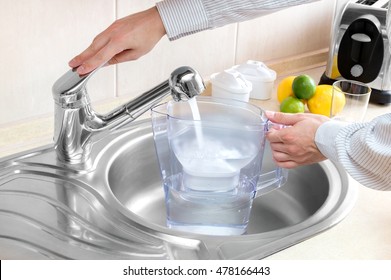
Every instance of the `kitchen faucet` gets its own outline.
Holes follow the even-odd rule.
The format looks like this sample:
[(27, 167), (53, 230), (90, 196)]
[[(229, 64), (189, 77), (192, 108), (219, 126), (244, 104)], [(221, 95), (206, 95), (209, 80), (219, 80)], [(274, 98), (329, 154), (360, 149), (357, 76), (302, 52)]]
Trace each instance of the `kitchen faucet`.
[(80, 76), (75, 69), (70, 70), (57, 80), (53, 86), (53, 97), (55, 102), (54, 119), (54, 140), (56, 153), (58, 158), (61, 162), (82, 168), (88, 168), (90, 161), (90, 155), (93, 144), (106, 135), (112, 130), (120, 127), (136, 119), (170, 93), (175, 101), (187, 100), (201, 93), (205, 88), (203, 81), (198, 72), (188, 66), (183, 66), (173, 71), (168, 80), (167, 80), (125, 104), (118, 107), (112, 111), (105, 115), (99, 115), (92, 109), (89, 96), (87, 92), (86, 85), (89, 79), (99, 68), (85, 75)]

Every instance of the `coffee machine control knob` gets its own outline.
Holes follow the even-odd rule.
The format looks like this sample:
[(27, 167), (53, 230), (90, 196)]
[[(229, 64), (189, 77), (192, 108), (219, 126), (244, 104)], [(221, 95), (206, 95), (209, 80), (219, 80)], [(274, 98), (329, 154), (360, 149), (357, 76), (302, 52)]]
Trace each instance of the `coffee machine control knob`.
[(352, 67), (350, 72), (352, 76), (356, 78), (361, 76), (364, 70), (362, 66), (358, 64), (357, 64)]
[(371, 42), (371, 38), (366, 34), (362, 33), (356, 33), (352, 35), (351, 38), (355, 41), (363, 43), (369, 43)]

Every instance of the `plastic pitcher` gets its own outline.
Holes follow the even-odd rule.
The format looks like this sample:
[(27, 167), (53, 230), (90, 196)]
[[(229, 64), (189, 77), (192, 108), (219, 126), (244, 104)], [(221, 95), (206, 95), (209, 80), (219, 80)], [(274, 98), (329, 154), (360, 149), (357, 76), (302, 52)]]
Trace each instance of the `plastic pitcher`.
[(215, 235), (237, 235), (245, 233), (249, 220), (253, 199), (265, 193), (280, 187), (287, 180), (287, 171), (279, 168), (261, 175), (262, 163), (267, 131), (271, 124), (264, 116), (262, 109), (249, 103), (228, 99), (222, 99), (210, 97), (197, 97), (185, 102), (178, 102), (172, 101), (152, 107), (152, 123), (155, 146), (159, 163), (165, 193), (167, 221), (167, 226), (174, 229), (196, 233)]

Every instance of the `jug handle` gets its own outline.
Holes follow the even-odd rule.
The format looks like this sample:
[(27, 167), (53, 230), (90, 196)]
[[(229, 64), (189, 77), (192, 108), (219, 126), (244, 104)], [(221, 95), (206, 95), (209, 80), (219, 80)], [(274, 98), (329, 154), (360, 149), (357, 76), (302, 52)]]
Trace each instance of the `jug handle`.
[[(257, 197), (265, 194), (271, 191), (280, 187), (286, 183), (288, 178), (288, 170), (280, 167), (276, 167), (276, 169), (272, 171), (259, 175), (257, 187), (257, 191), (255, 197)], [(282, 129), (289, 126), (276, 123), (274, 123), (269, 120), (267, 120), (266, 125), (266, 131), (268, 131), (273, 127), (277, 129)]]
[(288, 178), (288, 170), (280, 167), (278, 167), (274, 170), (260, 175), (258, 180), (257, 189), (255, 197), (257, 197), (265, 194), (271, 191), (280, 187), (286, 183)]

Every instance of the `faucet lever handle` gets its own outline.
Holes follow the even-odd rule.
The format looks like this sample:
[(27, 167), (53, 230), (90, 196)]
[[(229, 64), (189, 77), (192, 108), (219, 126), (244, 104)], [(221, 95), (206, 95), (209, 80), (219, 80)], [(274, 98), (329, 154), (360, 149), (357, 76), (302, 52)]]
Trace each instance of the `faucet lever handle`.
[(80, 75), (76, 72), (77, 68), (74, 68), (68, 71), (59, 78), (53, 85), (52, 90), (53, 97), (56, 103), (64, 107), (76, 107), (83, 106), (87, 103), (89, 103), (89, 98), (86, 91), (86, 84), (90, 77), (101, 68), (99, 67), (91, 72), (84, 75)]
[(76, 72), (77, 68), (72, 68), (74, 69), (69, 70), (56, 81), (53, 86), (53, 93), (60, 94), (64, 94), (71, 93), (77, 91), (78, 91), (83, 87), (84, 87), (88, 79), (95, 71), (89, 73), (84, 75), (80, 75)]
[(63, 106), (67, 106), (68, 103), (74, 105), (79, 101), (87, 100), (86, 102), (88, 103), (89, 98), (86, 91), (86, 84), (89, 79), (94, 74), (105, 64), (101, 65), (92, 71), (88, 73), (80, 76), (77, 72), (77, 68), (74, 68), (68, 71), (59, 78), (54, 84), (52, 88), (52, 92), (55, 102), (62, 104)]

